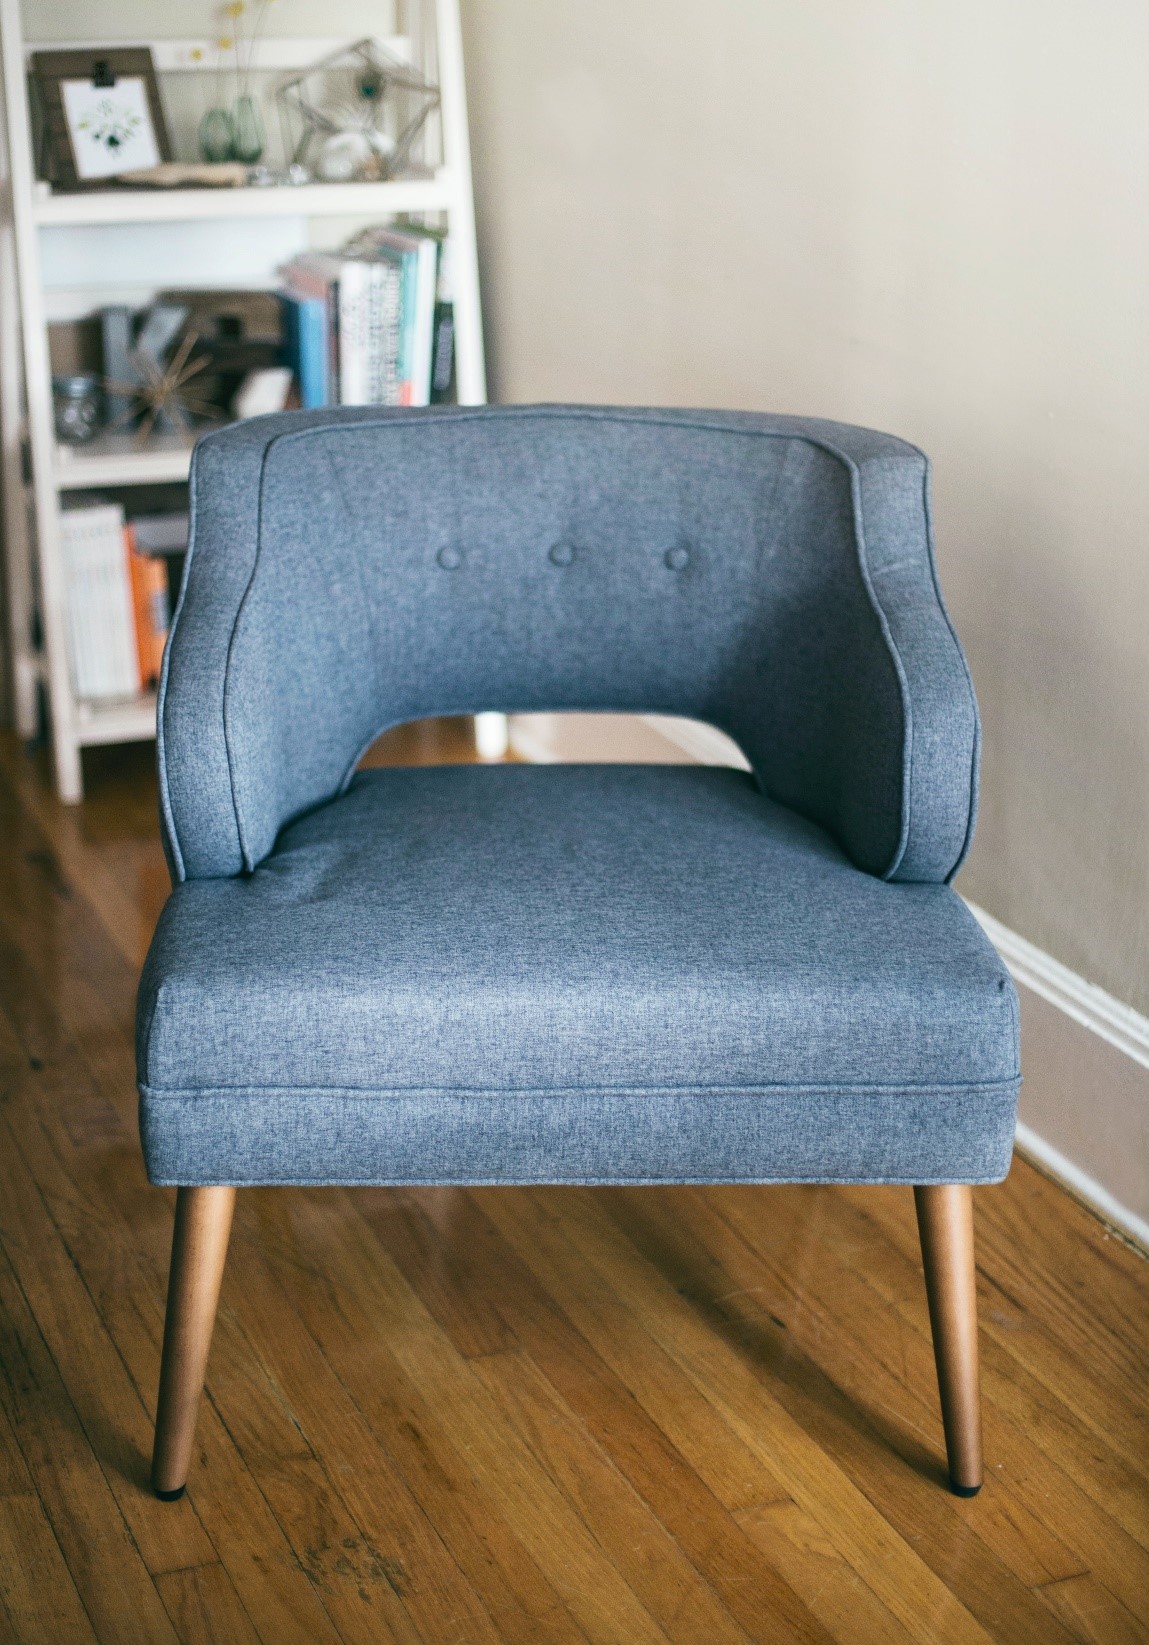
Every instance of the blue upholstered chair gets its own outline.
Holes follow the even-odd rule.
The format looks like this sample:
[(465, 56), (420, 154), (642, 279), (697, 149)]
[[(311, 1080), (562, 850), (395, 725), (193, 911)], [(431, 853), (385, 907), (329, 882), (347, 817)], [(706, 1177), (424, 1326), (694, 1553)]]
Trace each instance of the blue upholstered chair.
[[(192, 465), (192, 542), (159, 697), (159, 769), (163, 825), (173, 884), (139, 989), (138, 1063), (143, 1148), (151, 1181), (179, 1186), (152, 1483), (163, 1498), (183, 1491), (237, 1184), (882, 1183), (915, 1185), (952, 1485), (969, 1495), (982, 1481), (970, 1185), (1002, 1179), (1010, 1162), (1019, 1076), (1016, 995), (999, 959), (949, 884), (970, 843), (976, 803), (979, 723), (968, 671), (938, 590), (931, 548), (927, 461), (890, 436), (831, 423), (713, 412), (524, 407), (387, 413), (373, 408), (266, 417), (202, 439)], [(654, 711), (711, 722), (737, 740), (754, 771), (647, 765), (355, 770), (382, 729), (422, 716), (500, 709)]]

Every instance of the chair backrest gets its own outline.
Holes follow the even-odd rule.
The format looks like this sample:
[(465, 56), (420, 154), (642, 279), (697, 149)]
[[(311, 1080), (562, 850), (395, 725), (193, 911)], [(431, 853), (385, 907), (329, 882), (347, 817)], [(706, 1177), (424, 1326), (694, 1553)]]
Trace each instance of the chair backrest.
[(169, 851), (176, 877), (236, 874), (262, 860), (286, 820), (336, 794), (381, 729), (419, 716), (492, 710), (629, 710), (690, 716), (717, 725), (740, 743), (765, 790), (828, 827), (859, 866), (892, 877), (942, 880), (954, 871), (968, 843), (976, 795), (977, 713), (966, 667), (937, 591), (930, 541), (925, 458), (891, 437), (839, 425), (749, 414), (563, 407), (387, 412), (371, 408), (261, 418), (202, 439), (192, 462), (192, 545), (160, 694), (160, 769)]

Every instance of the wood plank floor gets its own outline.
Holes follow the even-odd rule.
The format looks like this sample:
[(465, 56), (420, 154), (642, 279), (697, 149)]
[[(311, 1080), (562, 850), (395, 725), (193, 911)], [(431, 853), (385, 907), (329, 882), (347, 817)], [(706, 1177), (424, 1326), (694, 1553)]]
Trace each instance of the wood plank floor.
[[(135, 979), (168, 884), (157, 837), (151, 749), (100, 750), (86, 759), (89, 799), (73, 811), (52, 800), (45, 763), (7, 740), (0, 753), (0, 1637), (22, 1641), (461, 1642), (999, 1641), (1108, 1643), (1149, 1639), (1149, 1266), (1057, 1188), (1020, 1162), (1004, 1187), (976, 1192), (988, 1483), (972, 1502), (949, 1496), (910, 1190), (250, 1190), (241, 1194), (189, 1491), (179, 1504), (158, 1504), (146, 1489), (173, 1196), (146, 1185), (136, 1133), (132, 1040)], [(445, 723), (391, 739), (378, 760), (468, 759), (465, 725)]]

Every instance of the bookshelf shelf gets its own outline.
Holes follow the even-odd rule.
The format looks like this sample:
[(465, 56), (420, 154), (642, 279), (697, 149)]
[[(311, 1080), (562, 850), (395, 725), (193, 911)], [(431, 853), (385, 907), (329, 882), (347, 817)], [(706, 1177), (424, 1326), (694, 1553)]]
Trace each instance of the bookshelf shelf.
[(442, 168), (434, 178), (374, 183), (341, 183), (237, 188), (121, 189), (75, 194), (52, 194), (34, 199), (33, 216), (37, 226), (90, 225), (122, 223), (226, 220), (293, 216), (306, 217), (370, 215), (383, 217), (408, 213), (448, 211), (452, 203), (451, 173)]
[(79, 742), (84, 746), (146, 740), (156, 735), (156, 697), (153, 691), (132, 698), (95, 702), (79, 701), (76, 705), (76, 729)]
[(117, 486), (157, 484), (187, 479), (194, 440), (191, 436), (151, 436), (146, 447), (140, 448), (131, 434), (103, 434), (81, 448), (56, 445), (53, 469), (56, 487), (62, 491)]
[[(43, 700), (48, 705), (57, 789), (64, 801), (79, 801), (83, 791), (81, 749), (94, 744), (137, 740), (155, 735), (154, 694), (108, 701), (78, 700), (73, 684), (87, 678), (71, 666), (70, 637), (107, 636), (104, 619), (70, 629), (75, 563), (65, 564), (64, 538), (77, 527), (66, 514), (79, 492), (103, 492), (187, 481), (193, 440), (154, 436), (140, 449), (132, 433), (102, 433), (80, 448), (59, 445), (54, 427), (49, 321), (83, 320), (111, 302), (131, 304), (133, 295), (181, 284), (189, 260), (208, 272), (185, 282), (219, 288), (265, 286), (276, 259), (264, 244), (323, 242), (323, 232), (307, 228), (310, 220), (345, 218), (364, 223), (409, 215), (434, 217), (450, 239), (456, 385), (460, 404), (482, 404), (486, 391), (459, 9), (459, 0), (403, 0), (404, 33), (387, 39), (387, 49), (418, 65), (441, 89), (430, 166), (422, 175), (386, 182), (137, 190), (126, 187), (58, 194), (36, 179), (28, 93), (29, 43), (25, 36), (21, 0), (0, 0), (3, 117), (0, 121), (0, 466), (16, 728), (23, 737), (37, 734)], [(293, 71), (324, 56), (332, 41), (264, 37), (260, 45), (260, 70)], [(170, 38), (149, 42), (161, 74), (205, 69), (203, 43)], [(155, 225), (154, 230), (113, 232), (115, 225)], [(100, 42), (72, 42), (88, 51)]]

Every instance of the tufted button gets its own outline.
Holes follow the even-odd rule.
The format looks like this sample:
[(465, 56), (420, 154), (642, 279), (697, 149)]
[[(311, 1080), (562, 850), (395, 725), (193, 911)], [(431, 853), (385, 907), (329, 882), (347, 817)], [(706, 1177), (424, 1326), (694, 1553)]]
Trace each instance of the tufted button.
[(548, 552), (548, 556), (552, 564), (559, 567), (566, 567), (573, 563), (576, 553), (574, 546), (570, 543), (565, 541), (558, 541), (552, 545)]
[(679, 571), (685, 569), (690, 559), (690, 552), (684, 545), (676, 545), (667, 550), (664, 556), (664, 563), (670, 570)]
[(453, 546), (445, 546), (438, 551), (437, 562), (442, 569), (449, 570), (458, 569), (462, 564), (463, 556), (461, 551)]

